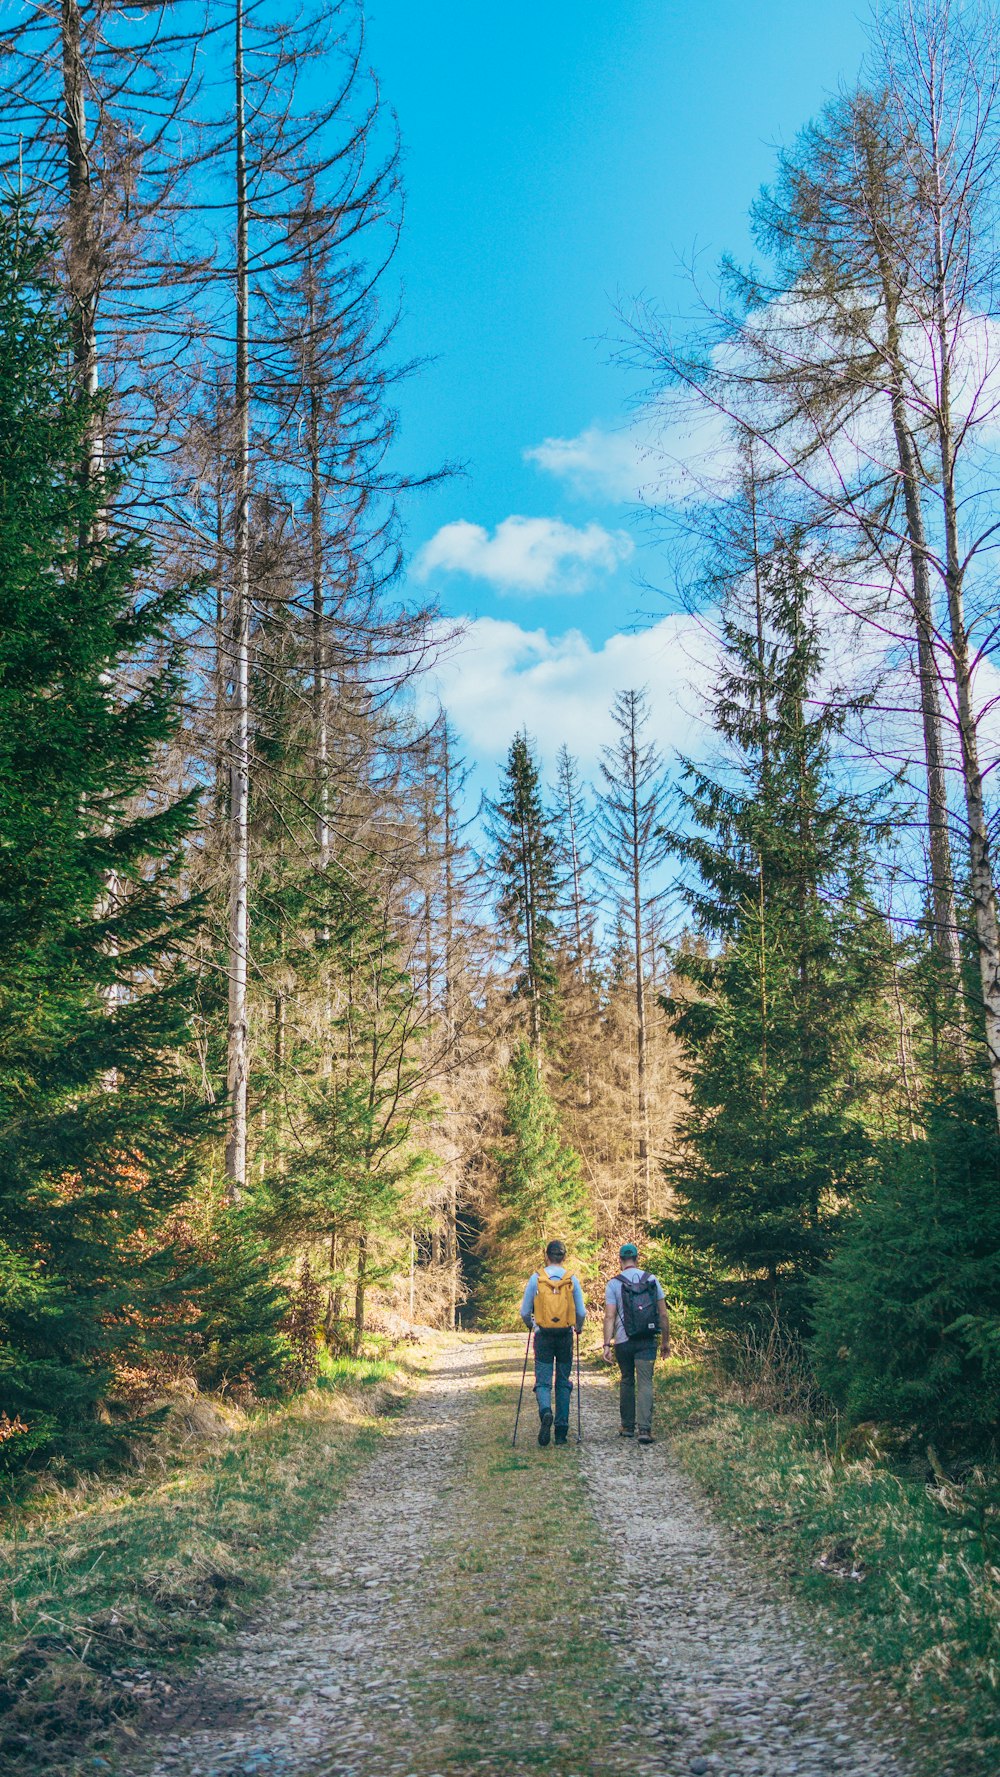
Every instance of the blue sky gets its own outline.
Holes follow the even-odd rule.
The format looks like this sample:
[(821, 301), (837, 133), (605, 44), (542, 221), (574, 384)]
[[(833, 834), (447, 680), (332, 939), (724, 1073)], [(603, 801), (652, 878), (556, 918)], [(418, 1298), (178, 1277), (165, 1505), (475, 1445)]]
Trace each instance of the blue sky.
[(634, 387), (613, 357), (617, 305), (644, 293), (681, 312), (689, 303), (684, 266), (695, 253), (710, 267), (723, 251), (748, 254), (747, 208), (776, 155), (840, 83), (854, 79), (864, 48), (864, 7), (849, 0), (515, 0), (488, 7), (479, 0), (370, 0), (368, 50), (404, 137), (408, 219), (396, 266), (405, 286), (401, 350), (433, 360), (403, 389), (401, 461), (413, 469), (457, 461), (465, 471), (409, 508), (414, 583), (473, 625), (441, 683), (472, 753), (485, 765), (503, 749), (503, 736), (526, 720), (548, 756), (561, 732), (593, 753), (604, 704), (617, 684), (650, 681), (663, 744), (678, 740), (693, 709), (687, 682), (698, 677), (697, 649), (641, 583), (665, 579), (668, 569), (631, 517), (628, 418)]

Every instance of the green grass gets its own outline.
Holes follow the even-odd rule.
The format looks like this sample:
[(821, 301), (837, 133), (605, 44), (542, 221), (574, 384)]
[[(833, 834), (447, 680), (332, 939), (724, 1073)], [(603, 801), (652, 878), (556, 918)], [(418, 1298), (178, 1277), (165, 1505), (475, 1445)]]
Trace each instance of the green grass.
[(537, 1769), (555, 1777), (594, 1771), (614, 1777), (634, 1770), (633, 1727), (645, 1714), (634, 1673), (617, 1662), (609, 1621), (618, 1585), (582, 1477), (575, 1447), (539, 1449), (534, 1399), (527, 1398), (517, 1450), (510, 1445), (520, 1367), (515, 1353), (507, 1380), (481, 1385), (458, 1460), (451, 1524), (420, 1574), (427, 1649), (440, 1649), (437, 1660), (418, 1663), (407, 1679), (417, 1730), (409, 1765), (414, 1772), (509, 1777)]
[(1000, 1492), (985, 1479), (973, 1477), (961, 1488), (934, 1488), (869, 1456), (846, 1457), (828, 1426), (782, 1417), (723, 1399), (706, 1371), (698, 1365), (675, 1363), (660, 1367), (658, 1404), (679, 1460), (715, 1500), (723, 1517), (744, 1536), (749, 1554), (778, 1567), (815, 1610), (815, 1619), (846, 1641), (852, 1654), (906, 1695), (913, 1716), (936, 1745), (942, 1766), (952, 1758), (964, 1777), (994, 1777), (1000, 1765)]
[[(71, 1490), (54, 1488), (9, 1511), (0, 1525), (0, 1768), (6, 1777), (49, 1771), (67, 1777), (113, 1747), (150, 1693), (162, 1695), (198, 1654), (236, 1628), (378, 1439), (385, 1411), (401, 1398), (405, 1378), (400, 1364), (342, 1361), (324, 1387), (286, 1409), (246, 1416), (199, 1402), (179, 1417), (143, 1472), (79, 1483)], [(375, 1397), (374, 1386), (396, 1379), (396, 1396)]]
[(354, 1386), (368, 1388), (393, 1381), (399, 1374), (399, 1362), (391, 1358), (371, 1358), (344, 1356), (334, 1356), (324, 1351), (320, 1355), (320, 1361), (317, 1385), (320, 1389), (337, 1389)]

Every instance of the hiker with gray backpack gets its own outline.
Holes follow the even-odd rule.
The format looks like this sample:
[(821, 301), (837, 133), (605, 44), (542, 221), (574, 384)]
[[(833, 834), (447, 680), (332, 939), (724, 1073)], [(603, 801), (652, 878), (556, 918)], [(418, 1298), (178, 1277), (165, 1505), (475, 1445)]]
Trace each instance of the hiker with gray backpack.
[[(574, 1339), (582, 1330), (587, 1315), (580, 1281), (565, 1270), (566, 1247), (561, 1240), (553, 1239), (546, 1245), (546, 1264), (528, 1279), (519, 1314), (531, 1337), (534, 1332), (535, 1386), (540, 1422), (538, 1444), (544, 1447), (550, 1443), (554, 1422), (555, 1444), (560, 1445), (568, 1442)], [(553, 1415), (553, 1367), (555, 1376)]]
[(637, 1247), (631, 1241), (620, 1246), (621, 1271), (606, 1285), (603, 1339), (604, 1356), (609, 1363), (613, 1356), (620, 1370), (620, 1437), (637, 1437), (640, 1444), (652, 1444), (653, 1376), (657, 1352), (667, 1357), (671, 1352), (669, 1318), (663, 1290), (656, 1277), (640, 1268)]

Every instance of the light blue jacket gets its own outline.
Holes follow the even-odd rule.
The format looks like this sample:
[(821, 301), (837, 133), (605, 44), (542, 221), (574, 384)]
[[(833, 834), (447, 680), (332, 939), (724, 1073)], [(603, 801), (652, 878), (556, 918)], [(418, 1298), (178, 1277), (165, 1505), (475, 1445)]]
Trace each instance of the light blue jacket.
[[(538, 1273), (534, 1272), (529, 1279), (524, 1294), (520, 1310), (520, 1316), (525, 1326), (529, 1329), (534, 1326), (533, 1307), (538, 1289)], [(577, 1319), (577, 1332), (581, 1331), (586, 1318), (586, 1309), (581, 1285), (575, 1275), (572, 1278), (574, 1302)], [(566, 1268), (559, 1265), (546, 1265), (544, 1269), (548, 1277), (553, 1280), (558, 1280), (566, 1274)]]

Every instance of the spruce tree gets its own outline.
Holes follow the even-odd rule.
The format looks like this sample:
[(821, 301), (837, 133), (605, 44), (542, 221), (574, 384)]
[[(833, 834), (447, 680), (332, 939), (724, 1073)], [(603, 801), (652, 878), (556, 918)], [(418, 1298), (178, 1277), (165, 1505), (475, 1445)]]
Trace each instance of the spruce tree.
[(867, 1122), (881, 1049), (887, 1045), (880, 988), (885, 979), (890, 934), (870, 898), (868, 836), (879, 823), (878, 794), (851, 793), (835, 783), (833, 744), (844, 717), (819, 697), (822, 654), (806, 575), (794, 547), (780, 543), (731, 589), (723, 615), (724, 660), (715, 692), (714, 725), (734, 764), (731, 777), (714, 776), (687, 763), (682, 798), (688, 825), (673, 835), (674, 850), (697, 874), (685, 890), (702, 943), (684, 946), (674, 957), (674, 988), (667, 1002), (691, 1056), (691, 1098), (679, 1157), (669, 1170), (679, 1204), (666, 1226), (696, 1257), (702, 1303), (719, 1323), (738, 1324), (762, 1310), (801, 1330), (808, 1322), (808, 1279), (829, 1253), (846, 1200), (871, 1178), (877, 1161)]
[(634, 1181), (633, 1224), (636, 1234), (650, 1215), (650, 1142), (646, 980), (648, 943), (653, 908), (660, 885), (655, 879), (667, 853), (664, 829), (668, 789), (661, 755), (655, 744), (648, 739), (649, 703), (647, 691), (632, 689), (616, 693), (611, 713), (618, 733), (615, 742), (602, 750), (601, 767), (603, 787), (598, 806), (598, 825), (601, 838), (601, 862), (615, 898), (619, 927), (630, 932), (635, 1024), (636, 1075), (635, 1140), (637, 1161)]
[(525, 1280), (538, 1265), (549, 1238), (562, 1237), (570, 1250), (570, 1262), (578, 1275), (589, 1271), (594, 1253), (592, 1216), (577, 1154), (561, 1137), (557, 1112), (543, 1084), (531, 1046), (523, 1039), (516, 1049), (502, 1079), (502, 1135), (491, 1157), (496, 1171), (496, 1208), (487, 1241), (488, 1263), (480, 1310), (488, 1324), (507, 1324), (515, 1312)]
[[(289, 1142), (285, 1164), (275, 1168), (253, 1192), (260, 1224), (275, 1248), (289, 1252), (321, 1244), (327, 1255), (331, 1306), (327, 1325), (331, 1341), (358, 1344), (364, 1332), (367, 1290), (393, 1273), (393, 1244), (401, 1209), (434, 1163), (421, 1138), (437, 1104), (420, 1054), (426, 1016), (422, 996), (402, 960), (390, 901), (358, 888), (351, 873), (333, 863), (314, 880), (309, 922), (321, 923), (325, 934), (321, 947), (337, 1006), (329, 1033), (335, 1047), (329, 1069), (314, 1055), (311, 1068), (304, 1044), (296, 1053), (294, 1148)], [(341, 1311), (348, 1253), (352, 1258), (354, 1295), (352, 1329), (348, 1334)], [(379, 860), (369, 858), (357, 874), (377, 881)]]
[(89, 1423), (120, 1362), (139, 1362), (167, 1314), (172, 1268), (167, 1220), (189, 1190), (200, 1112), (181, 1075), (189, 985), (178, 955), (194, 918), (174, 881), (181, 844), (193, 821), (192, 799), (162, 800), (150, 788), (156, 755), (173, 734), (181, 684), (169, 637), (181, 596), (152, 584), (147, 551), (115, 520), (122, 480), (81, 473), (97, 405), (74, 384), (71, 330), (44, 272), (54, 245), (33, 233), (22, 208), (0, 214), (0, 1142), (0, 1356), (3, 1408), (29, 1429), (4, 1445), (9, 1457), (59, 1439), (74, 1421)]
[(519, 733), (511, 743), (498, 799), (488, 805), (488, 829), (493, 847), (492, 862), (499, 918), (518, 961), (514, 995), (528, 1002), (530, 1036), (537, 1055), (540, 1051), (543, 1029), (554, 1022), (557, 1014), (556, 925), (553, 917), (559, 897), (556, 839), (544, 807), (538, 768), (527, 736)]

